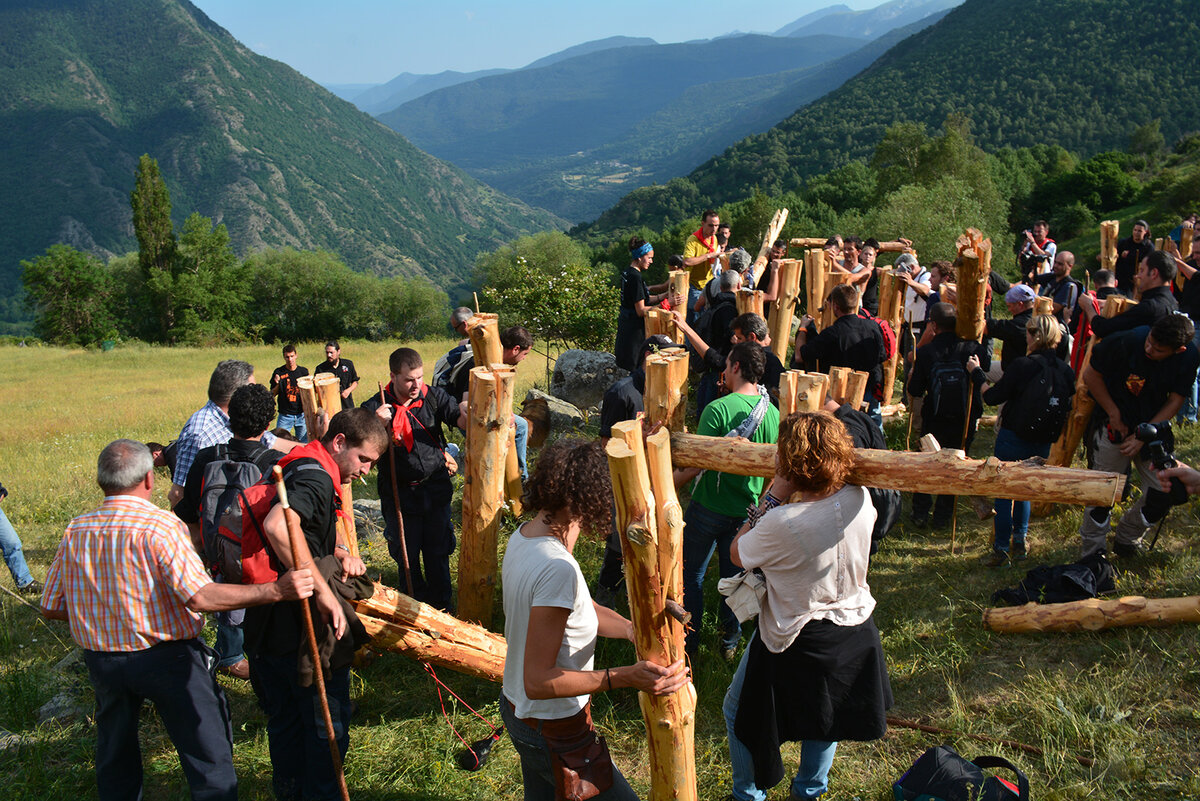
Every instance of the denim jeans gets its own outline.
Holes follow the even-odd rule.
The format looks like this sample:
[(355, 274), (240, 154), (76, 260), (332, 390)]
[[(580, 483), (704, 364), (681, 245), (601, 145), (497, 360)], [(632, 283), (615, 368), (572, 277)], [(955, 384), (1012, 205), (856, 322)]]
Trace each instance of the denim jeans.
[(303, 413), (290, 415), (279, 414), (277, 421), (277, 427), (293, 431), (298, 440), (303, 443), (308, 442), (306, 423)]
[[(994, 522), (994, 549), (1007, 553), (1010, 547), (1010, 542), (1024, 544), (1030, 519), (1031, 507), (1030, 501), (1015, 501), (1008, 499), (996, 498), (994, 502), (995, 515)], [(994, 455), (1002, 461), (1020, 461), (1034, 456), (1047, 457), (1051, 443), (1034, 443), (1024, 440), (1008, 429), (1001, 427), (997, 429), (994, 451)]]
[[(693, 501), (689, 505), (684, 515), (683, 561), (684, 607), (691, 615), (691, 627), (686, 634), (686, 650), (694, 654), (698, 648), (698, 636), (704, 612), (703, 582), (714, 550), (718, 553), (719, 576), (723, 578), (735, 575), (740, 571), (730, 559), (730, 547), (734, 537), (744, 521), (744, 517), (732, 517), (713, 512)], [(741, 629), (736, 616), (721, 596), (718, 607), (719, 623), (723, 648), (735, 648), (741, 637)]]
[(235, 610), (237, 616), (232, 612), (219, 612), (215, 614), (217, 631), (214, 647), (218, 655), (218, 667), (228, 667), (239, 662), (245, 658), (244, 649), (244, 632), (242, 626), (244, 619), (244, 610)]
[(23, 555), (22, 544), (15, 530), (1, 507), (0, 509), (0, 549), (14, 581), (18, 588), (27, 586), (34, 581)]
[[(551, 771), (550, 756), (544, 739), (539, 732), (516, 717), (510, 702), (502, 697), (500, 702), (501, 716), (511, 740), (519, 755), (523, 780), (525, 801), (555, 801), (555, 780)], [(613, 770), (614, 785), (608, 790), (595, 796), (596, 801), (637, 801), (638, 797), (614, 763)]]
[(99, 799), (142, 799), (143, 770), (138, 735), (138, 719), (145, 700), (151, 700), (178, 753), (193, 798), (198, 801), (237, 800), (237, 782), (232, 760), (232, 732), (227, 699), (215, 679), (215, 654), (197, 639), (164, 642), (145, 650), (132, 652), (83, 651), (96, 701), (96, 776)]
[(522, 480), (526, 480), (528, 477), (526, 458), (527, 453), (528, 431), (529, 431), (528, 422), (525, 418), (519, 415), (514, 415), (515, 427), (515, 444), (520, 472)]
[[(337, 801), (340, 795), (315, 682), (310, 687), (301, 687), (296, 682), (297, 653), (293, 652), (283, 656), (251, 656), (252, 682), (259, 695), (261, 705), (268, 716), (267, 730), (273, 775), (272, 781), (275, 798), (279, 801)], [(325, 688), (335, 735), (343, 761), (349, 746), (348, 728), (351, 711), (349, 683), (350, 667), (324, 673)]]
[[(723, 705), (731, 761), (733, 788), (732, 796), (739, 801), (766, 801), (766, 792), (755, 785), (753, 759), (749, 750), (735, 735), (735, 722), (751, 648), (747, 648), (743, 654), (725, 697)], [(837, 742), (808, 740), (802, 742), (800, 764), (791, 784), (791, 793), (798, 798), (817, 798), (827, 790), (827, 778), (837, 747)]]

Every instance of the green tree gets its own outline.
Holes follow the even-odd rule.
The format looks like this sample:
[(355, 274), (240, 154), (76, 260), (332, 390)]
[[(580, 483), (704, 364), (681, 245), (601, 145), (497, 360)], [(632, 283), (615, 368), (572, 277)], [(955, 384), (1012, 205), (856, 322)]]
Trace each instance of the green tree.
[(210, 218), (194, 213), (186, 221), (175, 253), (171, 310), (175, 325), (172, 335), (173, 340), (190, 344), (212, 344), (243, 339), (245, 335), (245, 307), (247, 299), (239, 263), (231, 248), (226, 227), (222, 224), (214, 227)]
[(160, 174), (157, 161), (143, 153), (135, 172), (135, 187), (131, 194), (134, 232), (139, 244), (139, 261), (145, 280), (147, 301), (151, 303), (158, 321), (159, 337), (162, 341), (171, 341), (174, 322), (174, 266), (176, 242), (171, 216), (170, 192)]
[(112, 311), (116, 285), (112, 276), (98, 259), (68, 246), (52, 245), (45, 254), (31, 261), (22, 261), (23, 279), (27, 301), (36, 315), (35, 329), (44, 340), (64, 345), (87, 345), (110, 336), (115, 332), (116, 320)]

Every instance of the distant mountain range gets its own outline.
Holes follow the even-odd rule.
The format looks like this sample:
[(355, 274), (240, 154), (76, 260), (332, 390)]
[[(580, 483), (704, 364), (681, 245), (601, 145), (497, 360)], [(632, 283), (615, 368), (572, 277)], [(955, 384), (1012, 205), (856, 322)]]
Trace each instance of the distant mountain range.
[[(1084, 157), (1106, 149), (1125, 149), (1135, 128), (1158, 120), (1167, 143), (1200, 129), (1200, 106), (1191, 101), (1189, 91), (1200, 83), (1200, 58), (1196, 58), (1200, 24), (1193, 3), (1182, 0), (1008, 0), (968, 0), (935, 24), (894, 47), (855, 77), (763, 133), (746, 138), (689, 173), (686, 185), (710, 206), (745, 198), (755, 189), (774, 195), (799, 188), (808, 177), (828, 172), (856, 158), (869, 157), (890, 124), (910, 120), (935, 131), (951, 113), (970, 118), (975, 140), (984, 147), (1059, 145)], [(593, 241), (603, 241), (644, 223), (660, 227), (676, 222), (678, 187), (648, 186), (629, 194), (592, 224), (575, 229)]]
[(830, 6), (811, 13), (776, 31), (774, 35), (801, 37), (821, 34), (860, 37), (866, 39), (877, 38), (897, 28), (913, 24), (935, 13), (949, 10), (961, 4), (964, 0), (894, 0), (874, 8), (854, 12), (845, 5)]
[(457, 169), (422, 152), (396, 133), (279, 62), (252, 53), (186, 0), (73, 0), (69, 3), (6, 3), (0, 9), (0, 152), (0, 180), (8, 189), (0, 200), (0, 293), (10, 298), (19, 284), (19, 261), (37, 256), (50, 244), (63, 242), (101, 254), (135, 250), (129, 201), (137, 158), (145, 152), (156, 158), (171, 191), (177, 225), (194, 210), (225, 224), (239, 253), (270, 246), (328, 249), (356, 268), (381, 274), (424, 275), (445, 288), (459, 289), (471, 270), (475, 256), (521, 234), (561, 226), (557, 217), (500, 194)]
[[(930, 9), (924, 20), (901, 29), (908, 34), (936, 21), (956, 0), (899, 0), (868, 12), (853, 12), (865, 30), (852, 36), (823, 33), (804, 36), (729, 35), (705, 41), (660, 46), (649, 40), (601, 40), (554, 54), (525, 68), (488, 76), (452, 75), (455, 84), (421, 95), (378, 117), (425, 150), (459, 166), (500, 190), (573, 221), (591, 219), (630, 190), (679, 175), (746, 135), (765, 130), (804, 103), (811, 102), (856, 74), (887, 49), (873, 41), (894, 20), (893, 29), (924, 8)], [(804, 31), (821, 30), (825, 19), (841, 30), (853, 28), (844, 6), (835, 6), (796, 21)], [(444, 76), (425, 76), (423, 84), (400, 75), (391, 96), (420, 91)], [(372, 89), (355, 100), (360, 106), (376, 97)]]

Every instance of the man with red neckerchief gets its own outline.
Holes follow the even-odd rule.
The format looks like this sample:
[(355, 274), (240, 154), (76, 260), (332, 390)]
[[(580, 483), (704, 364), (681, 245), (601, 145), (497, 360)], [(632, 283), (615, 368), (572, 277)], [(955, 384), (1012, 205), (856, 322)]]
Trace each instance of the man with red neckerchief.
[[(392, 432), (391, 451), (379, 460), (378, 488), (385, 525), (384, 534), (390, 553), (402, 570), (404, 561), (396, 521), (396, 508), (400, 511), (413, 587), (413, 595), (417, 600), (447, 611), (452, 609), (452, 583), (448, 560), (456, 545), (450, 511), (453, 488), (451, 478), (456, 469), (454, 459), (447, 454), (443, 425), (452, 425), (465, 430), (466, 421), (465, 408), (441, 388), (428, 386), (423, 379), (423, 362), (419, 353), (410, 348), (398, 348), (389, 357), (390, 380), (381, 399), (378, 393), (362, 405), (389, 423)], [(394, 465), (396, 493), (392, 491)]]
[(718, 244), (716, 234), (720, 221), (718, 213), (710, 209), (703, 212), (701, 228), (689, 235), (685, 244), (683, 254), (683, 263), (689, 274), (689, 288), (688, 311), (692, 312), (701, 291), (714, 276), (714, 268), (717, 264), (722, 247)]

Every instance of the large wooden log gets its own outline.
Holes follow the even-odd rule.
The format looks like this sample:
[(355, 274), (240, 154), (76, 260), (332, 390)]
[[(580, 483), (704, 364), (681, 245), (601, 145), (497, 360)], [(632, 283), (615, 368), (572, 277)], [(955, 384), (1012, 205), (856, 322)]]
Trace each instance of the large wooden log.
[(882, 403), (886, 405), (891, 403), (901, 356), (899, 344), (904, 307), (903, 300), (905, 285), (892, 270), (879, 270), (879, 312), (878, 317), (890, 326), (897, 339), (897, 346), (894, 353), (884, 362), (883, 369)]
[(376, 583), (374, 593), (370, 598), (355, 602), (356, 612), (372, 638), (372, 647), (399, 652), (423, 662), (428, 662), (495, 682), (502, 682), (507, 648), (503, 637), (442, 612), (384, 585)]
[(806, 249), (822, 249), (829, 237), (798, 237), (789, 240), (790, 247)]
[(959, 242), (959, 265), (957, 271), (957, 324), (956, 331), (959, 338), (964, 340), (981, 341), (985, 325), (984, 311), (991, 257), (991, 242), (982, 238), (978, 230), (969, 228)]
[(1164, 626), (1179, 623), (1200, 623), (1200, 596), (1157, 599), (1150, 599), (1140, 596), (1127, 596), (1115, 600), (1089, 599), (1067, 603), (1047, 604), (1030, 603), (1015, 607), (985, 609), (983, 613), (983, 627), (992, 631), (1008, 633), (1094, 631), (1108, 628), (1136, 626)]
[(1053, 298), (1048, 296), (1039, 296), (1034, 299), (1033, 317), (1042, 316), (1051, 316), (1053, 313)]
[(669, 272), (669, 279), (671, 296), (680, 295), (686, 300), (689, 292), (689, 272), (686, 270), (674, 270)]
[(845, 402), (847, 395), (847, 388), (850, 375), (853, 371), (848, 367), (833, 366), (829, 368), (828, 372), (829, 376), (828, 393), (833, 400), (840, 404)]
[(679, 330), (671, 312), (658, 308), (647, 308), (645, 319), (645, 336), (664, 335), (673, 342), (681, 342)]
[(318, 398), (320, 407), (325, 410), (327, 415), (330, 419), (343, 409), (343, 400), (341, 396), (340, 379), (332, 373), (319, 373), (314, 376), (314, 385)]
[(661, 424), (672, 431), (685, 431), (687, 400), (687, 384), (689, 364), (689, 355), (681, 349), (671, 349), (648, 355), (644, 363), (645, 387), (643, 407), (648, 425)]
[(489, 313), (477, 313), (466, 321), (465, 325), (472, 349), (476, 367), (502, 363), (503, 346), (500, 341), (498, 315)]
[(800, 285), (801, 261), (794, 259), (785, 259), (780, 261), (777, 269), (780, 270), (777, 297), (772, 303), (770, 319), (768, 320), (772, 351), (780, 361), (786, 364), (788, 347), (790, 343), (794, 312), (800, 293)]
[(764, 299), (765, 291), (757, 290), (740, 289), (736, 295), (736, 303), (738, 314), (753, 313), (761, 317), (765, 317), (764, 312)]
[[(1121, 474), (1079, 469), (1050, 467), (1019, 462), (1002, 462), (992, 457), (985, 460), (967, 459), (961, 451), (945, 450), (932, 454), (866, 449), (855, 449), (856, 464), (849, 480), (859, 485), (943, 495), (972, 495), (984, 492), (993, 497), (1027, 500), (1048, 499), (1052, 501), (1082, 505), (1112, 506), (1118, 498), (1125, 479)], [(730, 438), (701, 436), (692, 434), (673, 434), (670, 440), (675, 467), (697, 467), (735, 474), (769, 478), (774, 475), (776, 447), (772, 445), (741, 442)]]
[(1117, 246), (1119, 231), (1119, 220), (1107, 220), (1100, 223), (1101, 248), (1100, 259), (1102, 269), (1114, 271), (1118, 257)]
[(458, 610), (460, 617), (490, 626), (493, 612), (494, 593), (497, 580), (497, 538), (505, 496), (505, 477), (515, 372), (511, 367), (493, 366), (472, 368), (469, 379), (466, 443), (466, 465), (462, 507), (462, 543), (460, 552)]
[(306, 424), (306, 429), (310, 438), (315, 437), (320, 406), (319, 398), (316, 391), (313, 376), (303, 376), (297, 379), (297, 384), (303, 412)]
[(353, 496), (351, 484), (347, 482), (340, 485), (339, 491), (341, 508), (349, 513), (344, 517), (338, 517), (338, 524), (341, 528), (346, 546), (352, 556), (358, 558), (360, 553), (353, 510)]
[[(664, 428), (645, 438), (645, 444), (648, 468), (655, 505), (658, 540), (658, 572), (666, 600), (673, 601), (681, 607), (683, 603), (682, 555), (684, 525), (682, 508), (673, 481), (673, 467), (670, 454), (670, 432)], [(663, 621), (667, 631), (667, 659), (672, 662), (684, 656), (685, 626), (683, 621), (669, 615)]]
[(824, 300), (825, 266), (826, 257), (822, 250), (817, 249), (806, 251), (804, 261), (804, 271), (806, 291), (806, 314), (812, 317), (819, 331), (821, 325), (821, 315), (820, 308)]
[(827, 398), (830, 394), (831, 377), (827, 374), (812, 372), (794, 371), (800, 374), (796, 380), (796, 388), (793, 411), (818, 411), (823, 408)]
[(783, 208), (776, 211), (769, 225), (751, 268), (756, 284), (759, 277), (761, 277), (769, 260), (771, 250), (775, 242), (780, 236), (785, 225), (789, 212), (787, 208)]
[(1185, 260), (1189, 258), (1193, 250), (1194, 234), (1194, 226), (1189, 223), (1184, 223), (1181, 229), (1181, 240), (1178, 247), (1179, 253), (1179, 258)]
[(823, 280), (823, 293), (820, 303), (822, 310), (820, 316), (822, 330), (832, 325), (835, 319), (833, 304), (828, 300), (832, 292), (836, 287), (850, 282), (853, 277), (851, 273), (826, 269)]
[[(641, 420), (614, 424), (613, 437), (606, 445), (613, 485), (618, 530), (621, 534), (635, 646), (638, 657), (664, 666), (672, 663), (672, 619), (666, 612), (666, 588), (661, 571), (657, 516), (641, 433)], [(670, 696), (652, 696), (640, 691), (639, 700), (648, 733), (652, 801), (683, 799), (691, 801), (697, 797), (694, 755), (694, 729), (695, 691), (691, 682)]]
[(861, 411), (865, 395), (866, 388), (870, 377), (868, 373), (857, 371), (851, 371), (847, 377), (845, 388), (845, 394), (842, 403), (849, 403), (853, 409)]

